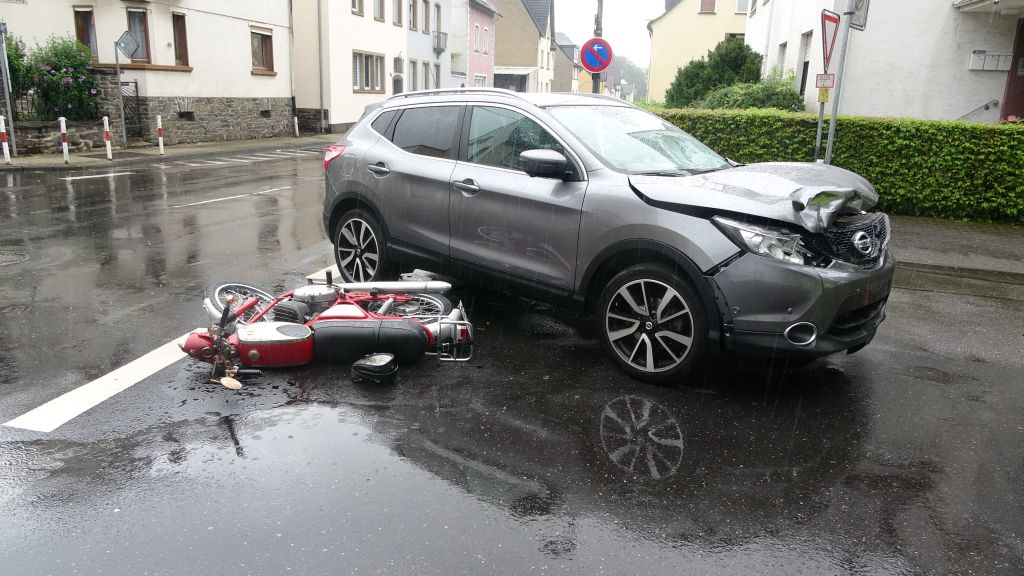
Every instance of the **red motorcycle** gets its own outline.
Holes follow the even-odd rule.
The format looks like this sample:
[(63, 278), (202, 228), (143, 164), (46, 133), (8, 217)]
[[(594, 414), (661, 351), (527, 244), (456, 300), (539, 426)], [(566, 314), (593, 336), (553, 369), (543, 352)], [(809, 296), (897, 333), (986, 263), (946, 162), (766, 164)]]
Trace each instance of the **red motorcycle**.
[(303, 365), (315, 359), (332, 363), (349, 363), (374, 353), (389, 355), (398, 363), (411, 363), (428, 354), (442, 361), (467, 361), (472, 357), (473, 330), (461, 302), (455, 307), (443, 294), (452, 288), (449, 283), (437, 281), (413, 282), (408, 281), (334, 284), (329, 273), (326, 283), (311, 283), (276, 297), (255, 287), (237, 283), (218, 284), (208, 289), (204, 299), (204, 306), (211, 318), (211, 328), (194, 330), (178, 342), (180, 348), (193, 359), (213, 364), (211, 380), (232, 389), (242, 387), (236, 376), (258, 374), (261, 369)]

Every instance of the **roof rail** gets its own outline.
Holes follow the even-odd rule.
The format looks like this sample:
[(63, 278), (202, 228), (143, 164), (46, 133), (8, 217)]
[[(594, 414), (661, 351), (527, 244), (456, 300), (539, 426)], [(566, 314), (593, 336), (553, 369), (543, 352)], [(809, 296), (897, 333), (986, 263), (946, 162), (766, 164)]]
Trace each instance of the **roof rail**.
[(519, 93), (505, 89), (469, 87), (467, 88), (456, 88), (436, 89), (406, 92), (389, 97), (387, 101), (398, 99), (419, 96), (444, 95), (469, 94), (499, 94), (524, 99)]

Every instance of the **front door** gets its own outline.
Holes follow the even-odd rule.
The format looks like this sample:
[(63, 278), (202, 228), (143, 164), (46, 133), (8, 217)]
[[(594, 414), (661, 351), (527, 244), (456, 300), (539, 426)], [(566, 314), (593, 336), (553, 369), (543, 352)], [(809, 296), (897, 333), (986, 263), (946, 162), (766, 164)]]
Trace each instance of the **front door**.
[(1024, 118), (1024, 18), (1018, 21), (1010, 70), (1008, 74), (1003, 105), (1001, 113), (1001, 119), (1005, 120), (1011, 117)]
[(531, 149), (551, 149), (567, 154), (558, 140), (534, 120), (515, 110), (496, 106), (477, 106), (467, 110), (469, 125), (464, 159), (458, 163), (452, 176), (450, 211), (451, 242), (450, 253), (455, 266), (465, 263), (488, 270), (500, 277), (571, 291), (574, 279), (581, 211), (587, 183), (579, 177), (579, 167), (573, 167), (576, 175), (565, 180), (553, 178), (532, 178), (519, 168), (519, 153)]

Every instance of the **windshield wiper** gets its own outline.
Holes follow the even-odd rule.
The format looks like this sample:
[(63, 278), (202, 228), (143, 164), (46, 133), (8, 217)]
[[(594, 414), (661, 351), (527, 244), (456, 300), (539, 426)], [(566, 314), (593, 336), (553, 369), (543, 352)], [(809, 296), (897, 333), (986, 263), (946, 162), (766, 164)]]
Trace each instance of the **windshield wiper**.
[(708, 173), (723, 170), (730, 167), (729, 165), (725, 165), (716, 168), (696, 169), (690, 170), (690, 174), (696, 175)]
[(672, 171), (652, 171), (638, 172), (632, 173), (633, 175), (654, 176), (681, 177), (684, 176), (688, 176), (692, 175), (692, 172), (684, 170), (676, 170)]

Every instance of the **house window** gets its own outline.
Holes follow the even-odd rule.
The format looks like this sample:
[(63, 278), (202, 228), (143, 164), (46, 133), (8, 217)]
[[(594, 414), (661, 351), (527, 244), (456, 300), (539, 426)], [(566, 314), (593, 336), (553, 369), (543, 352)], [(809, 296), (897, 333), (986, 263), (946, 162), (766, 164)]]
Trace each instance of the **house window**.
[(409, 89), (414, 91), (419, 89), (418, 82), (418, 62), (414, 60), (410, 59), (409, 62)]
[(440, 82), (441, 70), (439, 62), (433, 65), (434, 69), (434, 89), (440, 89), (441, 87)]
[(485, 26), (483, 33), (483, 53), (488, 55), (489, 39), (489, 30)]
[(375, 20), (383, 22), (385, 17), (384, 16), (384, 6), (385, 0), (374, 0), (374, 16)]
[(422, 81), (424, 90), (429, 89), (431, 84), (430, 78), (431, 76), (431, 67), (429, 62), (422, 62), (422, 67), (423, 77)]
[(403, 0), (393, 0), (393, 24), (397, 26), (402, 26), (402, 10)]
[(185, 14), (172, 13), (173, 38), (175, 58), (175, 65), (182, 66), (188, 66), (189, 62), (188, 55), (188, 49), (185, 22)]
[(147, 13), (145, 9), (137, 9), (127, 8), (128, 24), (128, 30), (140, 44), (132, 58), (132, 62), (150, 62), (149, 50), (148, 23)]
[(440, 4), (434, 4), (434, 30), (440, 32), (442, 27), (441, 25), (442, 21), (441, 6)]
[(353, 13), (362, 16), (363, 14), (363, 0), (351, 0), (351, 9)]
[(813, 36), (813, 29), (801, 35), (801, 43), (799, 57), (797, 64), (799, 76), (797, 80), (798, 84), (798, 93), (803, 97), (806, 92), (806, 86), (810, 68), (811, 45)]
[(76, 37), (79, 42), (89, 47), (93, 58), (97, 58), (97, 52), (95, 28), (92, 8), (74, 8)]
[(430, 4), (429, 0), (422, 0), (423, 14), (423, 21), (422, 32), (426, 34), (430, 34)]
[[(736, 14), (744, 14), (748, 12), (749, 0), (736, 0)], [(755, 0), (755, 5), (757, 1)]]
[(273, 71), (273, 47), (272, 36), (269, 31), (258, 30), (251, 30), (252, 67), (254, 71)]
[(417, 30), (418, 22), (417, 4), (417, 0), (409, 0), (409, 29), (413, 30)]
[(480, 52), (480, 28), (478, 24), (474, 26), (474, 52)]
[(353, 92), (368, 93), (384, 93), (384, 78), (384, 60), (383, 55), (353, 51), (352, 55), (353, 85)]
[(487, 80), (485, 75), (474, 75), (474, 83), (475, 87), (486, 87), (486, 80)]
[(712, 13), (716, 12), (716, 0), (701, 0), (699, 10), (702, 13)]
[(783, 41), (779, 46), (777, 58), (777, 67), (780, 74), (785, 74), (787, 43)]
[(745, 35), (744, 33), (726, 33), (725, 35), (725, 39), (728, 40), (734, 38), (738, 38), (742, 40), (744, 39)]

